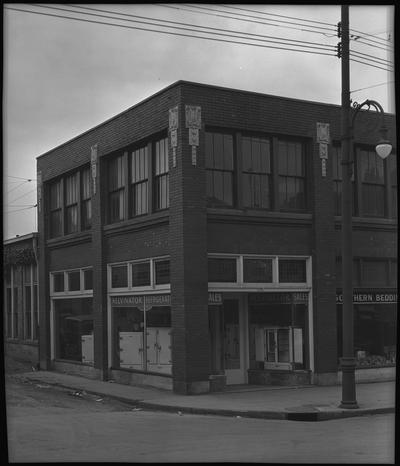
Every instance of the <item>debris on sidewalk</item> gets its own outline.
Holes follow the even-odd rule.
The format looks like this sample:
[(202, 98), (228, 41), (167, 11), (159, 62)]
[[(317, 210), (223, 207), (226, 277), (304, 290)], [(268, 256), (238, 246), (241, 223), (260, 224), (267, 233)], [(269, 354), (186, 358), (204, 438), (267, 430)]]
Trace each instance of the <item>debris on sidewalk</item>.
[(50, 385), (36, 384), (36, 387), (41, 388), (50, 388)]

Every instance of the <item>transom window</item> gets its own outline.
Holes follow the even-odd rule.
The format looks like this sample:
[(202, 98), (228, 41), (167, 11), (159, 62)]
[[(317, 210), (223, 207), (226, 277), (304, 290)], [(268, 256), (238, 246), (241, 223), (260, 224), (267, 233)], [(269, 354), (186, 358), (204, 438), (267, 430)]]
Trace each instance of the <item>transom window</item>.
[(110, 289), (114, 290), (141, 289), (149, 290), (158, 288), (163, 289), (168, 288), (170, 283), (170, 260), (166, 257), (162, 257), (115, 264), (109, 264), (109, 277)]
[(93, 289), (92, 268), (82, 268), (78, 269), (59, 271), (50, 273), (50, 293), (53, 295), (58, 295), (62, 294), (66, 295), (80, 293), (91, 294)]
[(260, 256), (246, 256), (240, 255), (236, 256), (226, 255), (210, 254), (208, 258), (208, 282), (211, 283), (231, 287), (231, 285), (251, 288), (260, 284), (275, 286), (281, 283), (285, 284), (301, 284), (301, 286), (308, 286), (311, 281), (307, 267), (310, 258), (306, 257), (296, 257), (274, 256), (270, 257)]

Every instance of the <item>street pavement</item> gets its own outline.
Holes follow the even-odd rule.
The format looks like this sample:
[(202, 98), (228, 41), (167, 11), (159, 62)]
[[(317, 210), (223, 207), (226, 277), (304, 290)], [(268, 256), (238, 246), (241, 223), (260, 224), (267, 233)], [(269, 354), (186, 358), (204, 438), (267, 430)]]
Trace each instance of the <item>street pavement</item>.
[(356, 393), (359, 409), (344, 409), (339, 407), (342, 394), (341, 386), (308, 386), (286, 387), (251, 385), (228, 386), (224, 391), (197, 395), (181, 395), (165, 390), (152, 387), (124, 385), (109, 381), (100, 381), (69, 374), (41, 370), (32, 372), (26, 372), (20, 375), (33, 382), (57, 386), (74, 390), (77, 396), (82, 392), (112, 398), (129, 404), (138, 408), (182, 413), (219, 415), (266, 419), (282, 419), (298, 421), (319, 421), (357, 416), (395, 412), (395, 398), (396, 385), (395, 381), (356, 384)]

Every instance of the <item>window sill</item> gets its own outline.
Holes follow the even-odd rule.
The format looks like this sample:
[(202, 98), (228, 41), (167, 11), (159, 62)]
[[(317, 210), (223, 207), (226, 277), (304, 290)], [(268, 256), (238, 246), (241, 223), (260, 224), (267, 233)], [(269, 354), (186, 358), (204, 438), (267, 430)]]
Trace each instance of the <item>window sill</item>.
[(312, 223), (312, 214), (307, 212), (290, 212), (272, 211), (237, 209), (213, 208), (207, 208), (207, 214), (210, 219), (234, 218), (239, 220), (240, 218), (246, 221), (253, 219), (256, 221), (265, 221), (266, 219), (273, 220), (277, 220), (280, 222), (284, 222), (299, 221), (308, 223)]
[(153, 225), (159, 223), (165, 223), (169, 221), (169, 211), (164, 209), (163, 211), (145, 215), (125, 220), (115, 223), (104, 225), (103, 229), (105, 233), (110, 234), (117, 232), (133, 229), (145, 228)]
[(54, 247), (61, 246), (83, 242), (91, 241), (91, 230), (84, 230), (86, 231), (65, 235), (66, 236), (61, 236), (54, 238), (47, 239), (47, 247)]

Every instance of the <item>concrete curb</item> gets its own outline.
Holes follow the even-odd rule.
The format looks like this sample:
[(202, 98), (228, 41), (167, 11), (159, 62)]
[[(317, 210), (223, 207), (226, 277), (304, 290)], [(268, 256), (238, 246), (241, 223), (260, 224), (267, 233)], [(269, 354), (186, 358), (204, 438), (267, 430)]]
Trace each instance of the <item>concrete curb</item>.
[[(336, 410), (316, 411), (310, 410), (298, 411), (283, 410), (253, 411), (245, 411), (230, 409), (207, 408), (172, 405), (155, 402), (146, 401), (142, 399), (134, 399), (102, 392), (84, 389), (69, 385), (57, 382), (51, 382), (45, 381), (46, 384), (70, 390), (83, 390), (88, 394), (115, 400), (135, 407), (153, 411), (172, 412), (182, 414), (213, 415), (228, 417), (281, 420), (311, 422), (315, 422), (346, 418), (357, 417), (380, 414), (395, 413), (395, 407), (370, 408), (363, 408), (347, 410)], [(32, 382), (39, 383), (44, 381), (33, 378), (29, 378)]]

